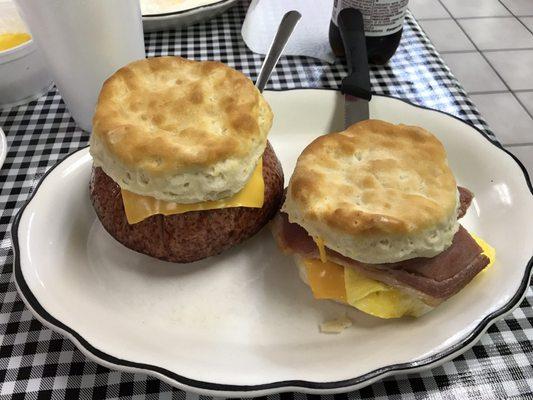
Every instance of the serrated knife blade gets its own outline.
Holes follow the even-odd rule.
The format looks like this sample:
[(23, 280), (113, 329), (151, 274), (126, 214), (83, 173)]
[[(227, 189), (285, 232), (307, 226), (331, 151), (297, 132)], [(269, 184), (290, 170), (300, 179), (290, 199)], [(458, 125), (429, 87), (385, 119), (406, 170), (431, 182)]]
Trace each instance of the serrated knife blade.
[(369, 119), (369, 101), (365, 99), (362, 99), (345, 93), (344, 98), (345, 104), (344, 127), (346, 128), (360, 121)]

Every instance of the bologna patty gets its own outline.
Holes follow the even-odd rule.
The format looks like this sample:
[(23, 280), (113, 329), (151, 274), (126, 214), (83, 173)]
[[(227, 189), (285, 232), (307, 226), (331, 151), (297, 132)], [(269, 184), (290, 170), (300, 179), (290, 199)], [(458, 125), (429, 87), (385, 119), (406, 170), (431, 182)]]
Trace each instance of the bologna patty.
[(265, 193), (264, 204), (262, 208), (239, 207), (190, 212), (167, 216), (155, 215), (133, 225), (128, 224), (125, 213), (120, 188), (100, 167), (93, 168), (90, 184), (90, 196), (97, 215), (105, 229), (117, 240), (130, 249), (167, 261), (182, 263), (195, 261), (218, 254), (250, 237), (260, 230), (276, 213), (282, 202), (284, 181), (282, 167), (271, 146), (268, 142), (263, 157), (263, 176), (265, 184)]

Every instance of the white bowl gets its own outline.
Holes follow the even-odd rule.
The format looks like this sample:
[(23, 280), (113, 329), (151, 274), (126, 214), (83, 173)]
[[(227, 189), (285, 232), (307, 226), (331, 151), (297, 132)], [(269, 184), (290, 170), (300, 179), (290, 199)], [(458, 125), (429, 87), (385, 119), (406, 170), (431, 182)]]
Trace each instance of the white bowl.
[[(31, 40), (15, 47), (0, 52), (0, 108), (8, 108), (28, 102), (37, 98), (47, 92), (52, 82), (52, 80), (44, 64), (44, 60), (35, 42)], [(0, 1), (0, 22), (9, 21), (9, 24), (17, 25), (12, 28), (18, 32), (22, 30), (27, 31), (27, 29), (22, 22), (16, 22), (19, 17), (16, 9), (12, 2)], [(0, 33), (10, 29), (3, 24), (0, 27)]]
[(217, 16), (236, 4), (237, 0), (221, 0), (216, 2), (211, 3), (189, 9), (181, 9), (177, 6), (175, 11), (166, 10), (157, 14), (143, 12), (143, 27), (145, 32), (150, 32), (164, 30), (177, 30), (193, 24), (208, 20)]

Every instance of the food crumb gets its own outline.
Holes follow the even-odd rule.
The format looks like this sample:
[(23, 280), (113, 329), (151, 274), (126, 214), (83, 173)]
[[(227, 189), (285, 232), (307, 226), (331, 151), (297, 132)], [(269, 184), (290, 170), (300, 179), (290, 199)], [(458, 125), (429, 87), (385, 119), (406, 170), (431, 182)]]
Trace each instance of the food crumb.
[(344, 330), (352, 326), (352, 321), (345, 316), (339, 318), (327, 321), (320, 324), (320, 333), (335, 334), (341, 333)]

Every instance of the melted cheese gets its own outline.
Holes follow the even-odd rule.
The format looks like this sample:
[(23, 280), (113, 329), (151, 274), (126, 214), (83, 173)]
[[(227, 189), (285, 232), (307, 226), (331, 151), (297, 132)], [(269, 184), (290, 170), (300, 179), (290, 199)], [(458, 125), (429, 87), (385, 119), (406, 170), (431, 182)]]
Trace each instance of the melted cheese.
[[(305, 259), (305, 263), (308, 281), (315, 298), (320, 299), (330, 299), (346, 303), (368, 314), (381, 318), (399, 318), (405, 316), (412, 316), (417, 317), (432, 309), (419, 299), (378, 281), (366, 277), (352, 268), (346, 268), (327, 260)], [(492, 266), (495, 260), (495, 250), (483, 240), (475, 235), (471, 234), (490, 261), (486, 268)], [(320, 253), (325, 259), (325, 251), (323, 241), (319, 238), (314, 238)]]
[(261, 208), (264, 203), (264, 190), (265, 186), (262, 171), (262, 157), (258, 163), (251, 177), (241, 191), (240, 191), (230, 198), (213, 201), (187, 204), (180, 204), (161, 200), (146, 196), (139, 195), (126, 190), (121, 190), (126, 216), (129, 224), (135, 224), (153, 215), (161, 214), (165, 216), (195, 211), (236, 207), (240, 207)]
[(320, 299), (329, 299), (342, 302), (346, 302), (346, 293), (344, 285), (344, 267), (341, 266), (332, 262), (321, 262), (320, 260), (312, 259), (305, 259), (304, 264), (306, 268), (307, 278), (315, 298)]
[(326, 263), (327, 261), (326, 251), (325, 248), (323, 239), (319, 237), (314, 237), (313, 239), (318, 247), (320, 259), (322, 263)]

